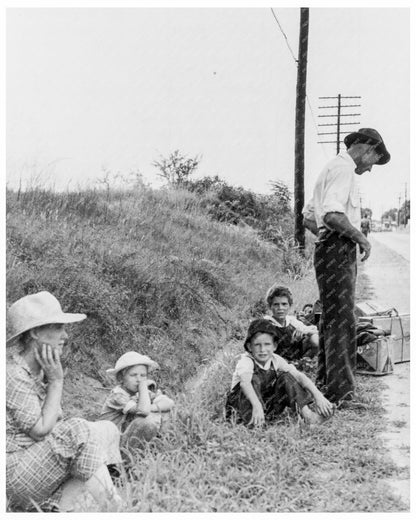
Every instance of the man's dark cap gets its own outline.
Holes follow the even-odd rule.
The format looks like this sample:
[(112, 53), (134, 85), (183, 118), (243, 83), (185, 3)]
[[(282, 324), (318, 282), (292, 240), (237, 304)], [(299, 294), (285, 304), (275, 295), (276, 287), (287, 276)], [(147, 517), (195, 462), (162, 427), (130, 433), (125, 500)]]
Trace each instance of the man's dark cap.
[(389, 162), (391, 157), (389, 152), (387, 150), (383, 140), (381, 136), (375, 129), (369, 128), (363, 128), (354, 133), (349, 134), (344, 138), (344, 142), (347, 148), (348, 149), (352, 144), (357, 143), (362, 143), (376, 145), (375, 150), (378, 153), (382, 155), (376, 164), (383, 165)]

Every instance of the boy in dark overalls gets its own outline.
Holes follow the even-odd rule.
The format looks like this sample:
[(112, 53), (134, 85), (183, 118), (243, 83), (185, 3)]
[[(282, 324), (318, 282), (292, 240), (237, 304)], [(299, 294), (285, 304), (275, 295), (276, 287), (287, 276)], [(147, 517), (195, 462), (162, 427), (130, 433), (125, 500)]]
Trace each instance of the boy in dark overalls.
[[(257, 319), (250, 324), (244, 346), (246, 353), (242, 355), (236, 366), (233, 376), (231, 390), (227, 397), (226, 406), (226, 418), (236, 417), (237, 422), (242, 422), (246, 425), (260, 426), (267, 422), (273, 421), (287, 407), (299, 412), (306, 422), (310, 424), (320, 424), (333, 413), (333, 405), (327, 400), (306, 375), (298, 371), (294, 366), (289, 364), (281, 357), (274, 353), (277, 342), (276, 328), (269, 320)], [(317, 412), (313, 411), (309, 406), (314, 402)]]

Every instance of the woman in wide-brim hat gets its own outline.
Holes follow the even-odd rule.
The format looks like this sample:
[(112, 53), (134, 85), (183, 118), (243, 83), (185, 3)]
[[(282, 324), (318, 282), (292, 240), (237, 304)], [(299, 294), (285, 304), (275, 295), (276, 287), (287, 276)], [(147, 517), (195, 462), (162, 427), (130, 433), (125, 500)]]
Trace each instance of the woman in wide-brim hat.
[(7, 366), (6, 403), (7, 407), (6, 422), (6, 490), (10, 508), (16, 510), (45, 509), (56, 504), (59, 510), (83, 510), (86, 506), (87, 496), (95, 506), (112, 508), (121, 501), (112, 483), (106, 464), (121, 462), (119, 448), (119, 432), (112, 422), (92, 423), (80, 418), (62, 419), (61, 401), (64, 376), (60, 357), (69, 338), (64, 325), (81, 321), (87, 318), (85, 314), (64, 313), (57, 299), (50, 292), (43, 291), (19, 299), (8, 309), (7, 318), (10, 333), (7, 342), (9, 352)]

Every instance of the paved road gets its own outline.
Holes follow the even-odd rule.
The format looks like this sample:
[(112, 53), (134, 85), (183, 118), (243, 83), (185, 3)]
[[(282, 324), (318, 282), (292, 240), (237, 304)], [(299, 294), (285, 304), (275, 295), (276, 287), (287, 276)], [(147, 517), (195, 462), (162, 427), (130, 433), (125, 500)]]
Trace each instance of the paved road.
[[(372, 299), (381, 306), (387, 309), (394, 307), (402, 314), (410, 312), (410, 234), (396, 232), (387, 232), (383, 233), (373, 233), (368, 236), (372, 245), (372, 252), (369, 259), (359, 269), (368, 276), (374, 291)], [(410, 466), (410, 363), (394, 364), (394, 373), (383, 377), (382, 381), (387, 387), (383, 392), (382, 397), (386, 412), (386, 428), (382, 435), (382, 439), (390, 457), (400, 469), (398, 477), (387, 481), (393, 490), (402, 498), (403, 502), (410, 507), (410, 481), (409, 476)]]
[(393, 250), (404, 258), (408, 261), (410, 261), (410, 234), (407, 232), (402, 232), (386, 232), (370, 233), (369, 238), (370, 238), (384, 245)]
[(373, 286), (375, 295), (374, 299), (387, 309), (394, 307), (401, 313), (410, 313), (410, 237), (409, 233), (389, 232), (382, 233), (370, 233), (369, 238), (372, 248), (371, 254), (368, 260), (362, 266), (362, 272), (368, 276)]

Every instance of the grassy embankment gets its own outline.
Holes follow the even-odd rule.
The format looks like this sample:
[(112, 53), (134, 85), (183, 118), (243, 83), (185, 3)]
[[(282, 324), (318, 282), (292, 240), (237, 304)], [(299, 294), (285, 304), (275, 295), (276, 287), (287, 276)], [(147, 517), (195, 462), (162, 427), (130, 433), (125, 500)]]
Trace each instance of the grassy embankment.
[(266, 289), (276, 281), (290, 285), (298, 308), (317, 297), (312, 273), (296, 280), (291, 277), (290, 256), (263, 240), (252, 229), (220, 224), (209, 219), (196, 196), (187, 192), (153, 190), (142, 185), (133, 191), (100, 193), (90, 192), (55, 194), (40, 189), (25, 193), (7, 192), (7, 296), (10, 303), (26, 293), (45, 289), (54, 293), (68, 311), (88, 313), (88, 321), (71, 329), (71, 345), (65, 387), (64, 408), (69, 414), (93, 418), (98, 412), (108, 386), (112, 384), (104, 372), (124, 351), (136, 349), (158, 360), (162, 368), (158, 376), (162, 388), (176, 400), (175, 420), (164, 437), (150, 444), (133, 470), (133, 480), (122, 479), (125, 511), (383, 511), (400, 510), (402, 506), (379, 479), (394, 475), (395, 467), (384, 459), (377, 435), (382, 428), (382, 410), (377, 401), (377, 380), (359, 379), (360, 391), (370, 397), (370, 410), (358, 412), (339, 412), (322, 427), (309, 429), (288, 414), (276, 425), (264, 431), (254, 431), (225, 424), (222, 418), (222, 404), (249, 320), (264, 311), (263, 300)]

